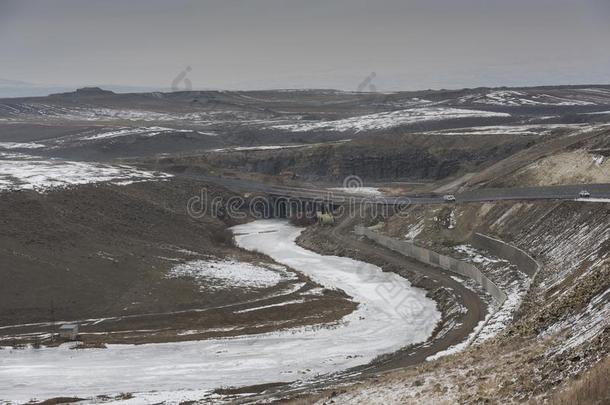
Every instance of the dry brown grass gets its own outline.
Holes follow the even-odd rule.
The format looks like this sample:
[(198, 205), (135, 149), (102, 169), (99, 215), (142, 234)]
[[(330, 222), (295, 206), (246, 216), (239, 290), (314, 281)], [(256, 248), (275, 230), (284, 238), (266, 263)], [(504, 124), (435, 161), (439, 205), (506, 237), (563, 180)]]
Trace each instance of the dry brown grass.
[(580, 378), (569, 381), (564, 388), (559, 391), (553, 396), (549, 402), (554, 405), (597, 405), (610, 404), (610, 356), (607, 357), (598, 363), (580, 377)]

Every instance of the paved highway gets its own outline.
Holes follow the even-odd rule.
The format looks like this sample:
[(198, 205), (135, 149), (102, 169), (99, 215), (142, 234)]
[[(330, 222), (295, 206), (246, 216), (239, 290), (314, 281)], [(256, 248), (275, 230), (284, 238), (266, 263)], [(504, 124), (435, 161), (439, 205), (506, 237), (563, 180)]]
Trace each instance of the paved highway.
[[(307, 199), (325, 201), (341, 204), (348, 202), (360, 203), (364, 202), (398, 206), (412, 204), (435, 204), (446, 203), (441, 195), (428, 194), (424, 195), (409, 195), (392, 197), (358, 194), (356, 189), (353, 194), (333, 190), (283, 186), (235, 178), (225, 178), (206, 176), (184, 176), (214, 183), (235, 191), (267, 194), (298, 199)], [(610, 184), (588, 184), (584, 185), (572, 185), (508, 188), (491, 188), (479, 189), (455, 194), (456, 203), (499, 201), (506, 200), (574, 200), (578, 198), (580, 191), (587, 190), (590, 194), (590, 200), (607, 199), (610, 203)]]

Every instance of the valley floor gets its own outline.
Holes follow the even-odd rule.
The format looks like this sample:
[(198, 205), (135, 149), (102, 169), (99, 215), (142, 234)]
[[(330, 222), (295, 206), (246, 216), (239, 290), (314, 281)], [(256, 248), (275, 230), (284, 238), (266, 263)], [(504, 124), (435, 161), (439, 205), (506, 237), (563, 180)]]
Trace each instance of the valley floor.
[[(367, 363), (379, 355), (390, 353), (406, 345), (425, 341), (432, 332), (439, 318), (435, 302), (425, 297), (424, 291), (411, 287), (408, 281), (392, 273), (384, 273), (376, 266), (345, 258), (318, 255), (297, 246), (294, 242), (301, 230), (281, 221), (269, 220), (240, 225), (234, 228), (238, 245), (249, 250), (257, 249), (279, 262), (306, 274), (325, 287), (342, 289), (358, 303), (357, 310), (335, 324), (223, 339), (138, 345), (110, 345), (105, 349), (70, 350), (70, 343), (57, 348), (29, 348), (16, 350), (8, 348), (0, 349), (0, 390), (4, 399), (17, 402), (63, 396), (89, 397), (104, 394), (116, 395), (125, 391), (137, 396), (176, 400), (199, 399), (209, 390), (223, 386), (240, 386), (306, 379)], [(394, 303), (388, 301), (388, 295), (383, 292), (391, 289), (395, 291)], [(162, 393), (146, 394), (154, 390)]]

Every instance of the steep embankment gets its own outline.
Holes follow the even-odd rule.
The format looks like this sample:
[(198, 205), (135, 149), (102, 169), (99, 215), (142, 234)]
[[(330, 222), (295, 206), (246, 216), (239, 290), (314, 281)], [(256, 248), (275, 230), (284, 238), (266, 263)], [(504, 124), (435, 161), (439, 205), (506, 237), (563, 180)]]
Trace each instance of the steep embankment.
[(610, 183), (610, 132), (606, 132), (597, 138), (584, 144), (577, 145), (560, 153), (543, 157), (525, 166), (506, 178), (496, 180), (492, 185), (501, 186), (537, 186), (571, 184), (604, 183)]
[(540, 143), (517, 153), (492, 165), (469, 179), (466, 186), (473, 187), (479, 187), (483, 185), (490, 187), (504, 187), (535, 186), (588, 183), (601, 183), (610, 182), (610, 168), (608, 164), (608, 156), (610, 156), (610, 131), (607, 125), (584, 125), (565, 134)]
[[(456, 255), (455, 245), (467, 243), (472, 231), (480, 231), (510, 242), (530, 253), (543, 265), (510, 325), (495, 337), (457, 354), (402, 372), (389, 375), (376, 382), (368, 381), (347, 391), (334, 400), (341, 403), (360, 402), (371, 400), (408, 403), (488, 401), (516, 402), (535, 398), (536, 403), (555, 395), (557, 390), (570, 389), (569, 380), (579, 375), (610, 354), (610, 203), (547, 202), (543, 203), (496, 203), (424, 208), (415, 206), (407, 214), (390, 218), (383, 231), (395, 236), (414, 238), (416, 242)], [(598, 372), (590, 373), (589, 395), (599, 395), (599, 379), (593, 378)], [(583, 392), (581, 383), (576, 389)]]

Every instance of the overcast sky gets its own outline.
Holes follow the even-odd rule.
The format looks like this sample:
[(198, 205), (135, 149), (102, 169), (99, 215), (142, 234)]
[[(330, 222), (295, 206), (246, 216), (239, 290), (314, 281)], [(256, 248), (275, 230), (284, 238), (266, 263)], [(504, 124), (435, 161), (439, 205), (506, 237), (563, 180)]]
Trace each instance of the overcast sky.
[(0, 78), (45, 84), (74, 86), (108, 84), (168, 88), (178, 74), (189, 65), (192, 69), (187, 75), (194, 88), (250, 89), (255, 88), (335, 88), (354, 90), (371, 71), (377, 73), (373, 83), (379, 90), (476, 87), (481, 86), (596, 83), (610, 83), (610, 0), (225, 0), (144, 0), (136, 1), (114, 0), (0, 0)]

